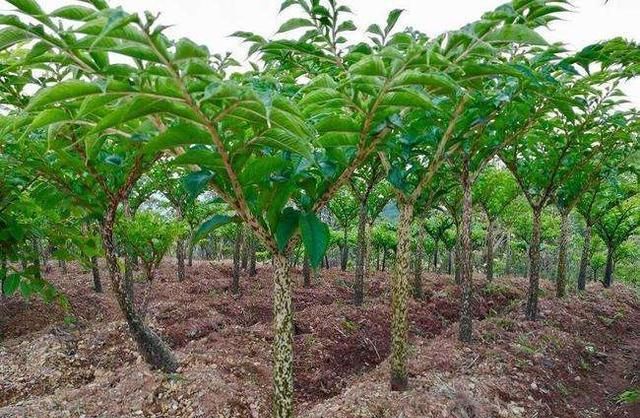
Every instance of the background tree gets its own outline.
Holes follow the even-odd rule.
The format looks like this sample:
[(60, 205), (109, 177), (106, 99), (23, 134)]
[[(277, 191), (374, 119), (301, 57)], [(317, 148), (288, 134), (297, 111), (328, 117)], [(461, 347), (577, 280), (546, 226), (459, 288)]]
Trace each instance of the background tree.
[(626, 187), (633, 187), (634, 192), (626, 192), (629, 194), (633, 193), (632, 197), (618, 200), (615, 206), (611, 208), (596, 220), (595, 227), (596, 231), (604, 241), (607, 247), (606, 266), (603, 281), (604, 287), (610, 287), (612, 283), (616, 252), (625, 241), (640, 227), (640, 200), (638, 197), (638, 178), (632, 180)]
[(333, 215), (343, 234), (343, 238), (339, 245), (341, 249), (341, 261), (340, 266), (342, 271), (346, 271), (349, 257), (349, 249), (348, 234), (353, 222), (359, 214), (359, 206), (357, 202), (347, 189), (342, 189), (329, 201), (327, 206)]
[(474, 196), (474, 200), (478, 202), (488, 221), (486, 237), (486, 277), (489, 282), (494, 278), (494, 241), (496, 222), (503, 214), (514, 199), (518, 196), (519, 192), (518, 186), (513, 177), (508, 171), (493, 166), (489, 166), (480, 174), (473, 187)]

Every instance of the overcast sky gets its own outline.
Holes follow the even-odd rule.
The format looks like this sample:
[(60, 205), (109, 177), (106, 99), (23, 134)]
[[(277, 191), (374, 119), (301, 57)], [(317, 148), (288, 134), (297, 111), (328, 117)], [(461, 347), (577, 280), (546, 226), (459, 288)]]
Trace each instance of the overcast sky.
[[(174, 25), (168, 32), (172, 37), (187, 37), (199, 43), (206, 44), (214, 52), (232, 52), (237, 59), (244, 59), (246, 48), (242, 47), (239, 41), (228, 36), (236, 30), (245, 30), (268, 36), (273, 35), (286, 16), (276, 16), (282, 0), (111, 0), (109, 4), (122, 6), (128, 11), (144, 11), (161, 12), (161, 24)], [(504, 0), (343, 0), (354, 12), (353, 20), (363, 32), (370, 23), (384, 23), (389, 9), (398, 8), (406, 10), (397, 27), (411, 26), (432, 35), (456, 28), (479, 18), (483, 12), (493, 9), (506, 1)], [(618, 36), (640, 42), (640, 0), (611, 0), (605, 5), (605, 0), (572, 0), (575, 7), (574, 13), (566, 14), (563, 21), (554, 22), (545, 36), (550, 41), (563, 41), (571, 48), (580, 48), (591, 43)], [(624, 86), (624, 90), (629, 94), (635, 104), (640, 107), (640, 80), (635, 80)], [(50, 11), (62, 5), (70, 4), (72, 0), (40, 0), (40, 4)]]

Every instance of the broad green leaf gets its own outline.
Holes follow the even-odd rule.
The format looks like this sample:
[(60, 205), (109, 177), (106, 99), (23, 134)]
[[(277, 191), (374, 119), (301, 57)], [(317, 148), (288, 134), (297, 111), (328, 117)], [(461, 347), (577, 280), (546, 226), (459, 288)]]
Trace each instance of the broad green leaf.
[(181, 60), (193, 58), (208, 58), (209, 54), (206, 48), (198, 45), (189, 39), (183, 38), (178, 41), (176, 45), (176, 50), (174, 58), (176, 60)]
[(70, 5), (61, 7), (51, 12), (51, 16), (56, 17), (62, 18), (75, 21), (83, 21), (92, 16), (96, 14), (96, 10), (87, 7), (76, 5)]
[(299, 224), (302, 240), (305, 248), (306, 254), (308, 254), (310, 263), (313, 268), (317, 268), (320, 264), (328, 246), (329, 240), (329, 227), (320, 220), (315, 213), (302, 213), (299, 218)]
[(433, 108), (434, 106), (431, 100), (425, 95), (420, 93), (420, 92), (408, 89), (405, 89), (401, 91), (394, 91), (387, 94), (384, 97), (381, 104), (387, 106), (409, 107), (424, 108)]
[(195, 198), (201, 194), (206, 188), (213, 175), (211, 172), (204, 170), (198, 171), (187, 174), (183, 180), (183, 184), (184, 188), (191, 197)]
[(190, 149), (173, 159), (173, 163), (177, 165), (196, 165), (202, 168), (213, 170), (223, 169), (224, 167), (220, 156), (217, 152), (205, 149)]
[(325, 148), (329, 148), (351, 146), (355, 146), (359, 144), (360, 134), (356, 132), (328, 132), (318, 137), (317, 143), (321, 146)]
[(330, 116), (322, 119), (317, 123), (316, 128), (319, 133), (334, 132), (348, 132), (352, 133), (354, 132), (359, 133), (362, 127), (352, 118), (351, 118), (345, 116), (333, 115)]
[(261, 156), (248, 160), (239, 176), (241, 184), (246, 185), (268, 181), (270, 176), (275, 172), (281, 170), (289, 164), (287, 161), (277, 156)]
[(26, 110), (30, 110), (40, 108), (52, 104), (65, 101), (103, 93), (101, 87), (95, 84), (78, 80), (68, 80), (47, 88), (40, 90), (31, 100)]
[(354, 31), (358, 29), (357, 28), (353, 22), (349, 20), (342, 23), (338, 26), (337, 31), (338, 32)]
[(485, 76), (502, 75), (507, 75), (522, 78), (522, 73), (518, 71), (510, 65), (504, 64), (475, 63), (474, 63), (469, 63), (462, 66), (466, 76), (471, 77)]
[(507, 24), (490, 33), (485, 37), (485, 41), (490, 42), (498, 42), (523, 43), (533, 45), (547, 45), (546, 40), (534, 30), (524, 25), (518, 24)]
[(44, 11), (43, 11), (35, 0), (5, 0), (9, 3), (13, 5), (18, 9), (23, 12), (31, 16), (35, 17), (39, 17), (45, 15)]
[(28, 40), (32, 38), (32, 36), (23, 30), (12, 27), (7, 27), (0, 30), (0, 52), (20, 42)]
[(451, 77), (444, 74), (427, 73), (414, 70), (410, 70), (403, 73), (393, 81), (392, 86), (402, 86), (419, 85), (424, 87), (429, 90), (443, 90), (447, 92), (454, 92), (460, 89), (459, 87)]
[(35, 117), (29, 128), (30, 130), (34, 130), (59, 122), (69, 120), (69, 117), (65, 111), (61, 109), (54, 108), (52, 109), (48, 109), (41, 112)]
[(389, 14), (387, 18), (387, 25), (385, 29), (385, 33), (390, 33), (390, 32), (395, 26), (399, 18), (400, 17), (404, 10), (402, 9), (393, 9)]
[(7, 275), (5, 279), (3, 285), (3, 290), (5, 295), (9, 296), (13, 294), (17, 289), (20, 285), (21, 279), (20, 275), (16, 273)]
[(367, 56), (360, 60), (350, 67), (350, 71), (352, 74), (370, 76), (379, 76), (383, 77), (386, 76), (386, 69), (383, 61), (380, 57), (376, 56)]
[(275, 237), (279, 250), (283, 251), (286, 247), (290, 239), (298, 227), (299, 221), (301, 215), (299, 211), (291, 207), (287, 207), (282, 212), (278, 218), (278, 220)]
[(372, 33), (380, 36), (384, 36), (382, 30), (379, 25), (375, 24), (371, 24), (367, 29), (366, 32)]
[(101, 10), (108, 8), (108, 3), (104, 0), (83, 0), (86, 2), (93, 5), (96, 9)]
[(304, 27), (314, 27), (313, 23), (307, 19), (299, 18), (292, 18), (280, 26), (277, 33), (282, 33), (290, 31), (296, 29)]
[(180, 108), (176, 106), (173, 102), (159, 98), (140, 96), (135, 98), (127, 103), (124, 103), (115, 110), (111, 112), (98, 123), (94, 130), (95, 132), (99, 132), (109, 128), (118, 126), (125, 123), (139, 118), (145, 116), (161, 113), (170, 113), (178, 115), (182, 113)]
[(202, 224), (195, 233), (193, 237), (193, 242), (197, 242), (216, 229), (224, 225), (237, 221), (236, 217), (225, 215), (215, 215), (209, 219)]
[(321, 88), (319, 89), (310, 91), (300, 100), (299, 105), (305, 107), (317, 104), (325, 104), (325, 106), (327, 102), (332, 102), (341, 104), (344, 103), (344, 98), (339, 92), (334, 89), (330, 88)]
[(115, 53), (146, 61), (158, 63), (162, 63), (162, 61), (155, 53), (151, 48), (144, 46), (130, 43), (128, 44), (121, 44), (114, 48), (110, 48), (109, 51)]
[(263, 135), (253, 141), (253, 145), (258, 146), (267, 146), (276, 149), (293, 152), (309, 159), (312, 157), (311, 153), (312, 149), (307, 139), (302, 137), (296, 136), (289, 132), (281, 129), (273, 128), (264, 132)]
[(149, 142), (145, 147), (145, 153), (155, 153), (155, 152), (183, 145), (198, 144), (211, 144), (212, 142), (210, 134), (204, 129), (190, 123), (180, 123), (170, 127), (164, 132), (149, 141)]
[(33, 60), (41, 56), (51, 50), (52, 47), (49, 43), (42, 41), (35, 43), (31, 49), (30, 50), (26, 58), (27, 61)]

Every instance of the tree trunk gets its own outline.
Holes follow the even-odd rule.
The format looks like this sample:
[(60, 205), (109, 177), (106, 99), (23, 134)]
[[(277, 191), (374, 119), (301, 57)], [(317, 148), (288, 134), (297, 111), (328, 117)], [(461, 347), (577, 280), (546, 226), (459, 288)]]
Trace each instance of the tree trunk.
[(386, 271), (387, 250), (388, 249), (384, 248), (383, 247), (382, 252), (382, 263), (381, 270), (382, 272)]
[(101, 232), (106, 261), (114, 294), (140, 352), (148, 363), (154, 368), (158, 368), (168, 373), (174, 373), (178, 367), (178, 362), (164, 341), (151, 329), (145, 323), (134, 307), (133, 282), (121, 274), (118, 264), (113, 236), (113, 228), (116, 212), (115, 203), (108, 211), (103, 222)]
[(397, 229), (398, 238), (395, 271), (392, 278), (392, 294), (391, 309), (392, 313), (391, 328), (391, 375), (390, 382), (392, 391), (406, 391), (408, 386), (407, 361), (407, 346), (408, 328), (407, 307), (409, 292), (410, 257), (411, 253), (410, 242), (410, 232), (413, 215), (413, 205), (405, 202), (398, 202), (400, 214)]
[(309, 258), (305, 251), (305, 255), (303, 261), (303, 285), (306, 289), (311, 287), (311, 271)]
[(3, 254), (0, 258), (0, 295), (4, 296), (5, 294), (4, 289), (4, 285), (7, 275), (7, 259), (5, 255)]
[(102, 293), (103, 290), (102, 287), (99, 269), (97, 256), (92, 256), (90, 260), (91, 264), (92, 275), (93, 279), (93, 283), (94, 291), (98, 293)]
[(422, 284), (423, 263), (424, 251), (424, 227), (422, 222), (418, 222), (418, 230), (414, 266), (413, 297), (418, 300), (422, 299), (424, 295)]
[(247, 228), (244, 234), (243, 244), (242, 247), (241, 266), (242, 270), (246, 270), (248, 269), (249, 259), (250, 242), (254, 242), (251, 236), (248, 228)]
[(587, 224), (584, 234), (583, 246), (580, 265), (577, 282), (578, 290), (583, 291), (586, 287), (587, 269), (590, 261), (591, 255), (590, 256), (591, 248), (591, 225)]
[(489, 218), (486, 241), (486, 280), (490, 282), (493, 280), (494, 252), (494, 220), (491, 218)]
[(345, 227), (343, 237), (343, 244), (341, 256), (341, 268), (342, 272), (347, 270), (348, 260), (348, 242), (347, 244), (348, 238), (348, 231)]
[(533, 225), (529, 251), (529, 286), (527, 298), (526, 313), (527, 319), (534, 321), (537, 319), (538, 311), (539, 284), (540, 262), (540, 250), (541, 228), (541, 217), (542, 207), (533, 208)]
[(614, 268), (613, 261), (613, 257), (615, 249), (611, 243), (607, 243), (607, 255), (606, 266), (604, 275), (603, 284), (605, 288), (609, 288), (611, 286), (613, 279), (613, 272)]
[(233, 264), (232, 283), (231, 290), (233, 294), (238, 294), (240, 290), (240, 262), (241, 252), (243, 237), (243, 229), (241, 225), (238, 225), (237, 228), (233, 256)]
[(558, 262), (556, 280), (556, 296), (560, 298), (564, 297), (566, 293), (566, 278), (567, 256), (568, 245), (570, 230), (569, 215), (569, 211), (561, 211), (561, 228), (558, 246)]
[(366, 269), (365, 265), (367, 258), (367, 244), (368, 240), (366, 232), (367, 218), (367, 203), (365, 199), (360, 203), (358, 225), (358, 232), (356, 254), (355, 279), (354, 282), (354, 304), (358, 306), (362, 305), (364, 297), (364, 281)]
[(433, 261), (433, 270), (436, 274), (438, 271), (438, 251), (439, 243), (437, 239), (436, 239), (434, 244)]
[(508, 230), (507, 233), (505, 246), (506, 248), (505, 261), (505, 275), (511, 275), (512, 273), (512, 263), (511, 242), (511, 234)]
[(185, 269), (185, 244), (184, 239), (180, 238), (177, 240), (176, 247), (177, 269), (177, 280), (180, 282), (184, 280), (186, 276)]
[(365, 226), (365, 232), (366, 242), (364, 262), (364, 279), (369, 278), (373, 262), (373, 246), (371, 238), (372, 222), (367, 222)]
[(249, 277), (255, 277), (257, 273), (256, 266), (256, 243), (254, 239), (250, 239), (249, 260)]
[[(194, 244), (191, 242), (189, 242), (188, 247), (188, 266), (191, 267), (193, 266), (193, 262)], [(192, 239), (188, 240), (191, 241), (191, 240)]]
[(460, 262), (461, 264), (460, 243), (460, 227), (458, 227), (458, 233), (455, 246), (454, 244), (454, 253), (453, 251), (454, 259), (454, 277), (456, 285), (461, 285), (461, 269)]
[(471, 181), (468, 166), (468, 159), (464, 158), (463, 167), (461, 178), (463, 193), (462, 218), (459, 239), (459, 262), (461, 293), (461, 300), (459, 326), (459, 340), (468, 343), (472, 341), (472, 292), (473, 288), (472, 265), (471, 229), (472, 217), (472, 202)]
[(34, 252), (34, 256), (33, 259), (35, 276), (38, 278), (41, 278), (41, 271), (40, 250), (40, 246), (38, 241), (35, 237), (33, 240), (32, 238), (32, 247)]
[(273, 371), (273, 418), (293, 418), (293, 319), (291, 285), (287, 256), (280, 254), (274, 254), (274, 292), (273, 296), (274, 310)]
[[(134, 260), (132, 259), (134, 258), (130, 253), (129, 249), (125, 246), (124, 251), (125, 249), (124, 266), (124, 274), (126, 281), (133, 281)], [(123, 203), (123, 213), (126, 218), (131, 219), (133, 215), (131, 208), (127, 199)]]
[(448, 252), (447, 267), (447, 273), (448, 275), (452, 275), (453, 271), (453, 250), (449, 250)]

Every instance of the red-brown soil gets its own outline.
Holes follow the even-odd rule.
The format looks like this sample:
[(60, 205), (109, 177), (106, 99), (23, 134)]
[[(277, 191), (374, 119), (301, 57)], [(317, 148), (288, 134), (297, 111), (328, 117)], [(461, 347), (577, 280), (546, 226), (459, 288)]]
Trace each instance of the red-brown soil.
[[(455, 342), (458, 291), (448, 276), (425, 274), (425, 300), (410, 303), (411, 340), (409, 392), (393, 393), (388, 390), (389, 314), (388, 274), (376, 273), (369, 279), (365, 306), (357, 307), (351, 303), (351, 273), (325, 269), (311, 290), (297, 286), (294, 297), (295, 315), (295, 375), (297, 416), (306, 417), (579, 417), (640, 418), (640, 406), (617, 404), (617, 395), (640, 384), (640, 303), (634, 291), (619, 284), (606, 291), (594, 283), (584, 295), (558, 300), (545, 298), (541, 303), (542, 320), (532, 324), (520, 314), (526, 281), (514, 278), (500, 279), (487, 286), (478, 276), (475, 305), (476, 341), (468, 347)], [(231, 276), (230, 266), (223, 263), (195, 262), (183, 283), (176, 282), (174, 266), (166, 261), (159, 270), (151, 292), (147, 320), (173, 347), (182, 366), (174, 376), (149, 370), (137, 353), (110, 293), (96, 294), (91, 290), (91, 276), (73, 265), (65, 276), (55, 269), (47, 277), (67, 294), (73, 309), (67, 314), (56, 306), (11, 297), (0, 302), (0, 417), (268, 417), (270, 406), (271, 283), (269, 266), (261, 266), (257, 278), (242, 278), (242, 296), (234, 297), (227, 289)], [(136, 286), (139, 295), (146, 284)]]

